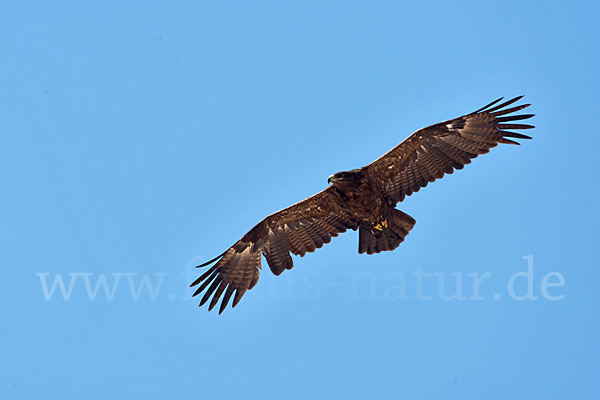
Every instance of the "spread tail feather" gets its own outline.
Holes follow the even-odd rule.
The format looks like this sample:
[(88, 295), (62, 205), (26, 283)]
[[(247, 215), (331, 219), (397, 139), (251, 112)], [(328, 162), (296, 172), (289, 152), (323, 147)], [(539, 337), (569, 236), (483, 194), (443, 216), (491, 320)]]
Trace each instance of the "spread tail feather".
[(365, 253), (370, 254), (378, 253), (382, 251), (391, 251), (398, 247), (403, 241), (413, 227), (416, 221), (408, 215), (397, 209), (392, 209), (390, 213), (381, 221), (375, 224), (366, 225), (362, 224), (359, 229), (359, 254)]

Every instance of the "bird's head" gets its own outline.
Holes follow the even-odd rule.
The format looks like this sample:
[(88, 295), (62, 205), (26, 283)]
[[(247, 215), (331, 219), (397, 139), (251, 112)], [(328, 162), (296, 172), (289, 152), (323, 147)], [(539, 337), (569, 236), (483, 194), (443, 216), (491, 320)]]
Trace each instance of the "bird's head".
[(344, 171), (336, 173), (332, 175), (328, 178), (328, 183), (333, 185), (340, 189), (345, 190), (350, 190), (358, 187), (361, 183), (364, 176), (363, 172), (359, 170), (353, 170), (351, 171)]

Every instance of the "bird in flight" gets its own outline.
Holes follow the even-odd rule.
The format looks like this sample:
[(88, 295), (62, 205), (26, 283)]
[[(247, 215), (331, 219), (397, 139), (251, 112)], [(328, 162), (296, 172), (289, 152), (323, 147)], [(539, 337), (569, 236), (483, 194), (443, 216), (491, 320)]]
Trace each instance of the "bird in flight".
[(531, 137), (510, 130), (535, 128), (535, 126), (514, 122), (530, 118), (533, 114), (513, 114), (531, 105), (525, 104), (508, 107), (524, 97), (520, 96), (499, 104), (501, 98), (469, 114), (420, 129), (371, 164), (358, 169), (336, 173), (328, 178), (329, 186), (324, 190), (300, 202), (266, 217), (223, 253), (198, 267), (214, 264), (189, 286), (197, 287), (194, 296), (205, 292), (200, 302), (200, 307), (210, 299), (209, 310), (213, 309), (223, 295), (218, 314), (224, 310), (233, 295), (233, 308), (237, 305), (246, 291), (251, 289), (258, 283), (262, 253), (275, 276), (294, 266), (291, 254), (302, 256), (308, 252), (313, 252), (347, 229), (359, 230), (358, 252), (370, 254), (393, 250), (398, 247), (415, 224), (415, 219), (395, 208), (396, 204), (429, 183), (469, 164), (473, 158), (486, 153), (500, 143), (519, 145), (513, 139), (531, 139)]

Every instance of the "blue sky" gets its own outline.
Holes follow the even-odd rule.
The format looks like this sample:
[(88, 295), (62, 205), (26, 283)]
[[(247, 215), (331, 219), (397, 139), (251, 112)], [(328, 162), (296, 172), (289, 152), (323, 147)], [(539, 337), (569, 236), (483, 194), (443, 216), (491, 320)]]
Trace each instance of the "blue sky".
[[(599, 315), (596, 186), (598, 79), (598, 7), (592, 2), (383, 2), (102, 1), (4, 1), (0, 7), (0, 237), (3, 278), (0, 282), (0, 398), (139, 398), (307, 398), (506, 399), (588, 397), (597, 392)], [(314, 254), (295, 259), (295, 269), (273, 278), (264, 262), (259, 285), (222, 316), (198, 307), (186, 286), (197, 276), (191, 267), (222, 252), (265, 216), (325, 188), (328, 175), (370, 163), (418, 128), (475, 110), (495, 98), (522, 94), (535, 114), (533, 139), (520, 146), (502, 146), (407, 199), (398, 207), (418, 220), (414, 229), (397, 251), (371, 256), (357, 255), (357, 233), (348, 232)], [(480, 279), (479, 293), (474, 293), (474, 281)]]

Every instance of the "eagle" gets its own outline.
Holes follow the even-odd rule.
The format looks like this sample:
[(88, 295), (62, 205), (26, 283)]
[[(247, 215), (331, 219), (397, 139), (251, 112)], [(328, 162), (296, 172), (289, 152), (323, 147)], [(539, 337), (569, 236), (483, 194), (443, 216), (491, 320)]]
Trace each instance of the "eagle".
[(213, 309), (223, 295), (219, 310), (220, 315), (233, 297), (232, 308), (237, 305), (245, 293), (258, 283), (262, 254), (265, 258), (272, 273), (278, 275), (294, 266), (291, 254), (302, 256), (321, 247), (348, 229), (359, 230), (358, 253), (372, 254), (396, 249), (403, 241), (415, 224), (415, 219), (395, 208), (396, 204), (435, 180), (462, 168), (478, 155), (484, 154), (500, 143), (519, 145), (514, 139), (531, 139), (531, 137), (511, 130), (531, 129), (535, 126), (514, 122), (531, 118), (535, 114), (513, 114), (531, 105), (524, 104), (508, 107), (519, 101), (523, 95), (501, 103), (502, 97), (471, 113), (417, 130), (401, 143), (370, 164), (361, 168), (336, 173), (328, 177), (328, 188), (300, 202), (266, 217), (223, 253), (198, 267), (205, 267), (215, 263), (189, 286), (198, 286), (193, 297), (205, 292), (198, 305), (203, 306), (210, 298), (209, 311)]

